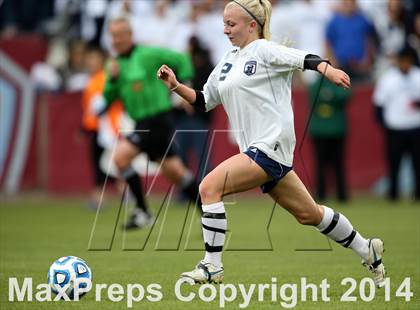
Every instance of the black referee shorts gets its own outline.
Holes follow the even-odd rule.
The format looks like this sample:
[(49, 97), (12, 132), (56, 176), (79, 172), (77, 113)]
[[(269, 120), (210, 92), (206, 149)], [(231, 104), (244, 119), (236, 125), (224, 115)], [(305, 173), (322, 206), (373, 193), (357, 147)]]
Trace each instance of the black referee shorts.
[(127, 140), (140, 149), (140, 151), (148, 154), (150, 160), (155, 161), (161, 160), (164, 156), (168, 157), (176, 155), (174, 141), (173, 143), (174, 127), (174, 122), (171, 111), (165, 112), (152, 117), (141, 120), (136, 122), (135, 130), (133, 132), (126, 136)]

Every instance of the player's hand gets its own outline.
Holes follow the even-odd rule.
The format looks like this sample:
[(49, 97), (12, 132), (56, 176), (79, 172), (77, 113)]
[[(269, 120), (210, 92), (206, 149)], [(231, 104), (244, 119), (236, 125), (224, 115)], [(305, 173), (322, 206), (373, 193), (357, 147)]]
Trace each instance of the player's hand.
[(113, 57), (109, 62), (109, 66), (108, 68), (110, 75), (112, 79), (117, 79), (119, 75), (119, 65), (115, 58), (114, 60)]
[(333, 83), (346, 89), (349, 89), (351, 85), (350, 77), (343, 71), (339, 69), (333, 68), (332, 66), (328, 66), (325, 76)]
[(167, 88), (171, 89), (177, 86), (179, 83), (177, 80), (175, 75), (171, 68), (170, 68), (166, 65), (162, 65), (157, 72), (157, 78), (163, 81)]

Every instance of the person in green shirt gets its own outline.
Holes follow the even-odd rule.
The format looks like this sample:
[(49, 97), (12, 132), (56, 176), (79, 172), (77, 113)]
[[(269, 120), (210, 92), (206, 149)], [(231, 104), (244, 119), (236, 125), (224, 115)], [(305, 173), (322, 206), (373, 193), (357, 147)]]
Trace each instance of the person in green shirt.
[(153, 217), (147, 206), (141, 187), (141, 179), (131, 165), (132, 160), (141, 152), (147, 153), (150, 160), (160, 162), (163, 175), (171, 182), (179, 185), (184, 193), (195, 203), (198, 198), (198, 186), (191, 173), (184, 165), (180, 158), (175, 152), (173, 144), (174, 126), (171, 115), (172, 105), (167, 88), (156, 76), (157, 69), (164, 63), (171, 63), (184, 81), (193, 78), (193, 68), (188, 55), (167, 49), (135, 45), (132, 38), (132, 31), (129, 21), (124, 18), (117, 18), (110, 22), (109, 27), (113, 48), (117, 55), (116, 59), (111, 59), (107, 65), (107, 78), (103, 94), (106, 104), (109, 105), (117, 99), (121, 100), (127, 113), (135, 122), (135, 130), (119, 141), (116, 147), (114, 161), (120, 173), (121, 177), (125, 179), (136, 200), (136, 207), (129, 221), (125, 226), (125, 229), (140, 228), (153, 222)]
[[(347, 126), (346, 107), (351, 95), (351, 91), (337, 87), (331, 82), (324, 80), (319, 93), (318, 102), (314, 109), (309, 127), (309, 133), (312, 139), (315, 149), (315, 153), (317, 180), (317, 186), (316, 193), (319, 200), (323, 201), (327, 198), (326, 189), (326, 175), (330, 167), (333, 170), (335, 175), (337, 195), (338, 200), (344, 202), (348, 200), (348, 194), (344, 162), (344, 149), (347, 132)], [(309, 87), (309, 95), (312, 103), (314, 101), (322, 79), (318, 78), (316, 82)]]

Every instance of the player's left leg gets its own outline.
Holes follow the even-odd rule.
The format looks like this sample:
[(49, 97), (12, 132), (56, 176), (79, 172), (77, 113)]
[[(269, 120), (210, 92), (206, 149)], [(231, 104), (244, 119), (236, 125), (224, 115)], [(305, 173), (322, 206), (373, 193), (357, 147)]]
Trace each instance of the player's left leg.
[(212, 282), (222, 282), (224, 270), (222, 262), (222, 252), (225, 240), (225, 235), (227, 227), (227, 222), (224, 204), (222, 200), (224, 196), (234, 193), (242, 192), (259, 186), (270, 180), (270, 178), (265, 171), (245, 154), (241, 153), (233, 156), (221, 163), (204, 178), (200, 185), (200, 195), (203, 203), (202, 207), (203, 211), (201, 222), (202, 222), (204, 244), (206, 251), (204, 258), (192, 271), (185, 272), (180, 276), (190, 278), (199, 283)]
[(354, 251), (362, 258), (362, 262), (373, 272), (376, 285), (380, 285), (384, 280), (385, 270), (382, 263), (383, 243), (380, 239), (365, 239), (355, 230), (349, 220), (343, 215), (325, 206), (318, 205), (311, 196), (304, 185), (294, 171), (290, 171), (286, 176), (281, 179), (273, 190), (269, 194), (272, 198), (295, 217), (300, 224), (316, 226), (319, 231), (343, 246), (350, 248)]

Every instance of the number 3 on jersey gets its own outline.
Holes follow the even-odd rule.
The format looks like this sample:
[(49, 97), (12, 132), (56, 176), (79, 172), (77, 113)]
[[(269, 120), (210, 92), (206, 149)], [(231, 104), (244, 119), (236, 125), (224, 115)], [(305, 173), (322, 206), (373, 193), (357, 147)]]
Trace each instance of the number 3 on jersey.
[(219, 81), (224, 81), (226, 79), (227, 73), (231, 70), (232, 66), (232, 64), (230, 63), (225, 63), (222, 68), (219, 79)]

